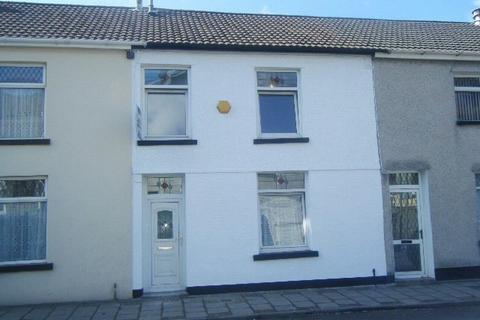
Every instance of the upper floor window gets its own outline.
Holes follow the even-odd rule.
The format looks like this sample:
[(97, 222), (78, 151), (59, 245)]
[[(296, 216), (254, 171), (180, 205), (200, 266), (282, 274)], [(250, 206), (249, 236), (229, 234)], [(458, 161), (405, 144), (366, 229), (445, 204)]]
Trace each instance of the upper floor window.
[(258, 173), (258, 187), (260, 216), (261, 236), (261, 247), (262, 251), (267, 251), (278, 250), (282, 251), (289, 250), (303, 250), (307, 248), (305, 213), (305, 174), (302, 172), (279, 172), (275, 173)]
[(457, 112), (457, 120), (461, 122), (480, 122), (480, 77), (464, 76), (458, 76), (454, 78), (455, 92)]
[(257, 86), (259, 106), (260, 132), (260, 136), (298, 136), (299, 131), (298, 110), (298, 71), (257, 71)]
[(180, 138), (186, 138), (188, 135), (188, 69), (154, 68), (146, 68), (144, 71), (144, 86), (145, 90), (144, 97), (146, 127), (144, 133), (147, 138), (159, 139)]
[(46, 260), (46, 225), (47, 211), (46, 178), (27, 177), (29, 178), (0, 178), (0, 263), (35, 261)]
[(34, 65), (0, 65), (0, 139), (21, 139), (42, 138), (44, 135), (44, 114), (45, 92), (45, 70), (44, 66)]

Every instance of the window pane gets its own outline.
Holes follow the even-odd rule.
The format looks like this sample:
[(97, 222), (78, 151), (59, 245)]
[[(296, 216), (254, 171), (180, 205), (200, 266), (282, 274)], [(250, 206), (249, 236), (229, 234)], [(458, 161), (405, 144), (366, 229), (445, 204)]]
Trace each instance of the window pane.
[(44, 89), (22, 89), (0, 88), (0, 138), (37, 138), (43, 136), (44, 114)]
[(187, 70), (160, 69), (146, 69), (145, 72), (145, 84), (148, 85), (187, 85), (188, 81), (187, 80)]
[(395, 268), (396, 272), (421, 271), (422, 270), (421, 266), (420, 245), (418, 244), (394, 244)]
[(419, 183), (418, 173), (404, 172), (400, 172), (402, 173), (394, 173), (389, 175), (389, 184), (392, 185), (418, 185)]
[(147, 136), (186, 136), (186, 106), (187, 100), (185, 92), (171, 93), (154, 93), (150, 92), (147, 96)]
[(456, 91), (455, 94), (456, 100), (457, 112), (458, 120), (471, 121), (475, 121), (480, 120), (480, 92)]
[(458, 78), (454, 78), (454, 85), (457, 87), (480, 87), (480, 78), (478, 77), (460, 77)]
[(257, 72), (257, 83), (258, 87), (268, 87), (272, 88), (277, 87), (297, 87), (297, 72)]
[(0, 203), (0, 262), (28, 260), (42, 260), (46, 258), (46, 203), (42, 202), (35, 202), (31, 203)]
[(305, 180), (303, 172), (288, 172), (286, 173), (264, 173), (258, 174), (258, 186), (259, 190), (278, 189), (304, 189), (305, 185), (304, 180)]
[(269, 196), (260, 196), (261, 225), (262, 235), (262, 245), (265, 247), (288, 247), (305, 245), (305, 238), (303, 226), (303, 195), (271, 195)]
[(45, 197), (45, 179), (32, 179), (30, 180), (0, 180), (0, 198), (30, 197)]
[(261, 129), (261, 133), (297, 133), (296, 122), (295, 95), (283, 95), (263, 94), (259, 94)]
[(0, 66), (0, 83), (43, 83), (43, 67), (29, 67), (7, 66)]
[(165, 211), (161, 211), (157, 212), (157, 239), (172, 239), (173, 237), (173, 215), (172, 211), (164, 210)]
[(390, 195), (392, 215), (393, 237), (394, 240), (411, 239), (419, 239), (418, 210), (417, 196), (416, 193), (410, 192), (400, 192), (396, 193), (391, 193)]
[(476, 206), (477, 216), (477, 226), (479, 234), (480, 236), (480, 189), (479, 187), (476, 191), (476, 196), (477, 202)]
[(147, 194), (177, 194), (182, 193), (182, 177), (150, 177), (147, 181)]

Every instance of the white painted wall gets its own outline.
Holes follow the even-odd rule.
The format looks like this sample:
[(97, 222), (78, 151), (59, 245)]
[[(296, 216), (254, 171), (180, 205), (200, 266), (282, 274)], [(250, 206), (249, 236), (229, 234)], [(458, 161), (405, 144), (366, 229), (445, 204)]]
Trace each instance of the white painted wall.
[[(137, 51), (134, 66), (134, 105), (141, 105), (141, 64), (190, 65), (191, 124), (192, 138), (198, 140), (197, 146), (168, 146), (134, 147), (133, 162), (133, 173), (137, 175), (161, 173), (185, 173), (186, 243), (187, 286), (370, 276), (374, 267), (379, 275), (386, 274), (383, 234), (382, 202), (374, 107), (371, 58), (367, 56), (315, 54), (286, 54), (174, 51), (152, 51)], [(310, 224), (310, 249), (319, 251), (320, 258), (310, 258), (254, 262), (252, 258), (259, 248), (256, 171), (304, 170), (308, 172), (307, 201), (307, 214)], [(255, 68), (263, 67), (300, 69), (299, 87), (300, 117), (303, 135), (310, 138), (310, 144), (254, 145), (252, 140), (257, 137), (257, 101)], [(220, 114), (215, 107), (219, 100), (228, 100), (233, 105), (230, 114)], [(134, 217), (141, 213), (141, 201), (134, 202)], [(136, 270), (136, 280), (141, 270)]]

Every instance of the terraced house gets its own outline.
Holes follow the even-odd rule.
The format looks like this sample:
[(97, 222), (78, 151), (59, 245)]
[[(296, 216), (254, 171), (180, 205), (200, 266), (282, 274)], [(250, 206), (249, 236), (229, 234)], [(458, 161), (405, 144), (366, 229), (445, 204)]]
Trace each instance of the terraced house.
[(125, 298), (172, 291), (185, 291), (191, 294), (248, 290), (385, 283), (404, 278), (433, 278), (474, 277), (479, 275), (480, 137), (480, 44), (480, 27), (472, 23), (405, 21), (222, 13), (143, 8), (140, 1), (138, 8), (0, 2), (0, 289), (0, 304)]

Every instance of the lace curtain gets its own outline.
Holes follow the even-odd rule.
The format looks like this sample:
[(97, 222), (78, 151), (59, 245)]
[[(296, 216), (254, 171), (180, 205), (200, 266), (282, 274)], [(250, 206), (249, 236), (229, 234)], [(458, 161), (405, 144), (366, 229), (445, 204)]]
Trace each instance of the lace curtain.
[(43, 136), (44, 94), (44, 89), (12, 88), (0, 88), (0, 138), (38, 138)]
[(19, 202), (15, 203), (0, 203), (0, 262), (12, 261), (35, 260), (41, 260), (46, 258), (46, 222), (47, 206), (46, 202)]
[(274, 246), (275, 247), (279, 246), (283, 247), (294, 246), (300, 246), (305, 244), (305, 239), (303, 227), (303, 197), (300, 195), (287, 195), (283, 196), (260, 196), (262, 239), (262, 243), (264, 247)]

